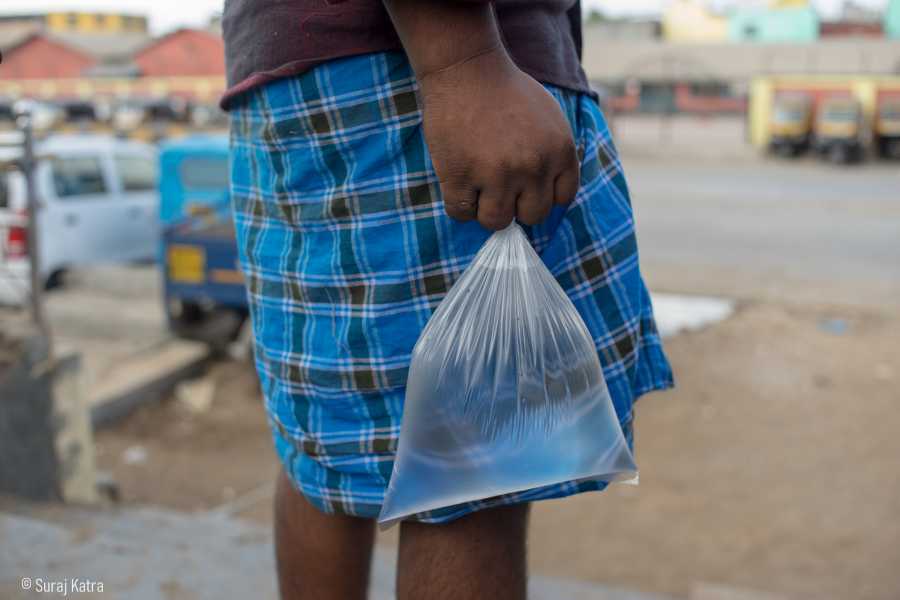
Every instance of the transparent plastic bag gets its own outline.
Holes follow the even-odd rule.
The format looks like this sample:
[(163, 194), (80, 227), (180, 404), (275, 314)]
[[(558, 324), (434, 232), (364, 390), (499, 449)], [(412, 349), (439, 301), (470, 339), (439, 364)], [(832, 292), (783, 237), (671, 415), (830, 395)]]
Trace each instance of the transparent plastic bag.
[(568, 297), (531, 246), (521, 227), (515, 223), (491, 236), (430, 318), (412, 352), (398, 451), (379, 520), (384, 526), (416, 513), (548, 485), (583, 479), (619, 480), (635, 477), (637, 470), (614, 409), (590, 333)]

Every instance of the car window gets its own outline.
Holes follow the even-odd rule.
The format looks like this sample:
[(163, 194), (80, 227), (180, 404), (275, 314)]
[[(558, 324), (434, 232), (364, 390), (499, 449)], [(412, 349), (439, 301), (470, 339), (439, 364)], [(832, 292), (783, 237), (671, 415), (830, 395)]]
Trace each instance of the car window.
[(71, 157), (55, 157), (51, 159), (53, 183), (57, 197), (64, 198), (92, 194), (107, 194), (107, 186), (103, 174), (99, 157), (91, 156), (73, 156)]
[(183, 160), (179, 167), (179, 173), (182, 185), (186, 189), (220, 191), (229, 187), (229, 174), (227, 158), (196, 157)]
[(156, 190), (158, 181), (158, 171), (156, 161), (149, 157), (137, 155), (120, 155), (113, 158), (122, 183), (122, 190), (127, 191), (141, 191)]

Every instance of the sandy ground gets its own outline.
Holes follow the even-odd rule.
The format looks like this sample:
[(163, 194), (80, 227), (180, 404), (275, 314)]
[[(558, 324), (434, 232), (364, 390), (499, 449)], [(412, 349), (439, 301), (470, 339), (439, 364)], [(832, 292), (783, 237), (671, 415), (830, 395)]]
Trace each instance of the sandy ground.
[[(900, 585), (900, 477), (897, 472), (900, 385), (900, 316), (861, 309), (809, 308), (755, 303), (741, 305), (735, 317), (707, 330), (681, 335), (667, 342), (680, 387), (673, 392), (645, 397), (638, 403), (637, 451), (642, 483), (535, 506), (530, 551), (534, 571), (683, 596), (702, 581), (785, 594), (789, 598), (897, 600)], [(224, 363), (214, 366), (208, 376), (217, 389), (208, 411), (177, 398), (145, 409), (115, 427), (98, 433), (98, 461), (120, 484), (123, 501), (192, 510), (226, 506), (239, 515), (256, 521), (269, 522), (271, 483), (276, 466), (252, 372), (247, 365)], [(389, 534), (380, 543), (393, 544)]]

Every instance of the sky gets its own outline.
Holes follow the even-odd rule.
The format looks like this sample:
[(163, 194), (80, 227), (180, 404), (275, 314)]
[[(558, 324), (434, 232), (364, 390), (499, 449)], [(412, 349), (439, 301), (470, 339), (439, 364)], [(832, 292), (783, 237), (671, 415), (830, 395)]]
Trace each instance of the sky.
[[(223, 0), (1, 0), (0, 15), (21, 12), (45, 12), (51, 10), (115, 11), (150, 15), (153, 33), (161, 33), (180, 26), (197, 26), (205, 24), (211, 14), (222, 9)], [(588, 7), (598, 7), (611, 14), (617, 15), (653, 13), (666, 3), (666, 0), (583, 0), (583, 4)], [(843, 0), (812, 0), (824, 16), (835, 16)], [(861, 4), (878, 7), (886, 6), (887, 0), (856, 0)]]

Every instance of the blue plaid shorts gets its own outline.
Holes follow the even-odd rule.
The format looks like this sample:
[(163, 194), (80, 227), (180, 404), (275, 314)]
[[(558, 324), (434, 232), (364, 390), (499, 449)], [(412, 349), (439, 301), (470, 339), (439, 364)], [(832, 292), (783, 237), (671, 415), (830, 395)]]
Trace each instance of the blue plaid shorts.
[[(416, 80), (403, 53), (385, 52), (332, 60), (298, 76), (278, 80), (243, 95), (231, 113), (231, 188), (241, 266), (246, 279), (256, 346), (256, 364), (277, 452), (288, 476), (311, 503), (325, 512), (377, 517), (392, 469), (402, 416), (407, 372), (413, 347), (428, 318), (491, 233), (475, 222), (460, 223), (447, 217), (423, 135)], [(643, 393), (672, 386), (672, 374), (657, 333), (649, 296), (640, 275), (632, 211), (623, 173), (606, 124), (596, 102), (589, 96), (547, 86), (570, 122), (582, 159), (580, 192), (569, 207), (557, 206), (544, 224), (525, 228), (534, 247), (576, 306), (594, 339), (620, 422), (631, 441), (632, 404)], [(559, 497), (605, 488), (603, 481), (575, 481), (419, 514), (423, 522), (445, 522), (486, 507)]]

